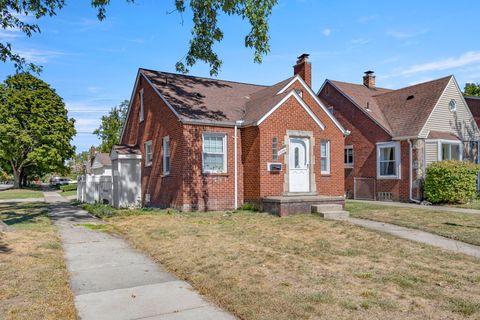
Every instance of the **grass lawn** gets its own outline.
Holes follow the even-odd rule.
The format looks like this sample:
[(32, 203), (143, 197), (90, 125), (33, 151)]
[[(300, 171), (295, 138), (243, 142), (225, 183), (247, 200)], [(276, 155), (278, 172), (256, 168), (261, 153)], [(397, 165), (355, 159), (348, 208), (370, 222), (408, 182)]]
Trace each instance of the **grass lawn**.
[(70, 196), (77, 195), (77, 190), (71, 190), (73, 191), (69, 191), (59, 192), (60, 195), (64, 197)]
[(0, 200), (16, 199), (37, 198), (43, 198), (43, 194), (42, 192), (37, 190), (21, 189), (8, 189), (10, 190), (0, 191)]
[(465, 204), (460, 204), (454, 206), (456, 207), (465, 208), (469, 209), (473, 209), (480, 210), (480, 200), (476, 199), (470, 202)]
[(164, 210), (132, 211), (126, 210), (116, 211), (105, 207), (98, 211), (106, 215), (113, 211), (114, 216), (106, 219), (114, 231), (122, 235), (136, 247), (148, 253), (169, 271), (190, 282), (201, 294), (242, 319), (409, 319), (478, 319), (480, 315), (480, 285), (479, 260), (367, 230), (343, 222), (327, 221), (313, 215), (300, 215), (281, 218), (266, 214), (247, 212), (186, 213), (182, 214)]
[(346, 209), (350, 212), (350, 216), (353, 217), (379, 221), (422, 230), (440, 235), (449, 238), (477, 245), (480, 245), (480, 215), (475, 215), (459, 213), (436, 211), (428, 209), (422, 209), (395, 207), (369, 204), (359, 203), (347, 202)]
[(10, 231), (0, 234), (0, 319), (76, 319), (73, 297), (69, 289), (68, 276), (64, 262), (61, 244), (56, 229), (45, 215), (47, 211), (46, 204), (37, 203), (14, 206), (0, 205), (0, 219), (10, 226)]

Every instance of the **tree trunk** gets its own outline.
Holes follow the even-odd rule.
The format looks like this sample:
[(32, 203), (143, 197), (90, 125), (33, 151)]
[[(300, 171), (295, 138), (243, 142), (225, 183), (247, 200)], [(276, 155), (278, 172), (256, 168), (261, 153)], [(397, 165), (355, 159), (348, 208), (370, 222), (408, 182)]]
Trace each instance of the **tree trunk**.
[(19, 189), (21, 185), (21, 175), (22, 177), (21, 171), (15, 170), (14, 168), (13, 172), (14, 178), (14, 189)]

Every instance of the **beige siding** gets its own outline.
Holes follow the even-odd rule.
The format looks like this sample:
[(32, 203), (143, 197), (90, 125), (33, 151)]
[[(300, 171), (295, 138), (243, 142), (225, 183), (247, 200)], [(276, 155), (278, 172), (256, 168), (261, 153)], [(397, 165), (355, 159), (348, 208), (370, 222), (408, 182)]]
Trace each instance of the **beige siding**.
[(428, 140), (425, 144), (425, 162), (426, 166), (427, 166), (433, 162), (439, 161), (438, 160), (438, 144), (435, 140), (435, 142), (428, 142)]
[[(428, 134), (430, 130), (438, 131), (451, 132), (461, 137), (463, 141), (477, 140), (480, 135), (474, 119), (465, 103), (461, 93), (453, 77), (452, 77), (445, 91), (442, 95), (420, 134), (421, 138), (427, 138)], [(452, 99), (455, 99), (457, 106), (457, 111), (452, 113), (449, 109), (449, 104)]]

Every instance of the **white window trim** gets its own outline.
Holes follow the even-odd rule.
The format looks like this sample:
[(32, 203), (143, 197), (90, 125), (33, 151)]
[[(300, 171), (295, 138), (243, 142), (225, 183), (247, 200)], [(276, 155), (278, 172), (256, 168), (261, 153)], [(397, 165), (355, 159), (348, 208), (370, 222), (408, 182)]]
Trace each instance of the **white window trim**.
[[(171, 149), (170, 140), (169, 136), (165, 136), (162, 140), (163, 141), (162, 145), (163, 155), (163, 163), (162, 161), (163, 169), (163, 175), (166, 176), (170, 174), (171, 168)], [(167, 157), (166, 148), (166, 142), (168, 142), (168, 155), (169, 169), (167, 172), (166, 169)]]
[[(320, 162), (322, 162), (322, 157), (323, 159), (321, 152), (322, 144), (326, 143), (326, 148), (327, 156), (326, 154), (327, 164), (327, 170), (321, 170), (321, 174), (324, 175), (329, 175), (331, 172), (331, 162), (330, 141), (326, 140), (322, 140), (320, 143)], [(321, 167), (322, 169), (322, 164)]]
[[(145, 158), (145, 167), (148, 167), (152, 165), (153, 159), (153, 155), (152, 140), (151, 140), (144, 142)], [(148, 157), (147, 154), (147, 146), (150, 146), (150, 155), (151, 153), (150, 161), (147, 162)]]
[(346, 145), (344, 148), (344, 159), (345, 157), (345, 153), (347, 149), (351, 149), (352, 151), (352, 162), (350, 163), (345, 163), (345, 160), (344, 162), (344, 166), (347, 168), (353, 168), (355, 160), (354, 157), (354, 150), (353, 145)]
[[(202, 172), (208, 174), (226, 174), (228, 169), (227, 162), (228, 158), (227, 156), (228, 152), (227, 147), (227, 135), (226, 133), (216, 132), (204, 132), (202, 135)], [(223, 139), (223, 162), (224, 166), (223, 170), (206, 170), (204, 166), (204, 153), (205, 137), (207, 136), (222, 137)]]
[(140, 122), (143, 122), (144, 120), (144, 91), (143, 87), (140, 91)]
[(442, 144), (446, 143), (451, 144), (458, 144), (460, 147), (460, 161), (463, 160), (463, 142), (461, 141), (455, 140), (435, 139), (436, 140), (429, 139), (431, 140), (426, 140), (426, 142), (432, 142), (432, 141), (437, 143), (437, 159), (438, 161), (442, 161), (442, 153), (443, 149), (442, 148)]
[[(377, 164), (377, 179), (401, 179), (401, 147), (400, 142), (385, 142), (383, 143), (377, 143), (376, 148), (377, 157), (376, 155)], [(396, 175), (380, 175), (380, 149), (383, 148), (389, 148), (391, 147), (395, 148), (395, 159)]]

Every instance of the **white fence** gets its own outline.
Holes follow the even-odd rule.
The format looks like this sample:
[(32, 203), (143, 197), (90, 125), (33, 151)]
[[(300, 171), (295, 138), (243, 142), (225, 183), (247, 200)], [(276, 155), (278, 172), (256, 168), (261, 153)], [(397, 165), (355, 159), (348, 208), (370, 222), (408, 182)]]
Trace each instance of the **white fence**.
[(77, 184), (77, 200), (88, 203), (95, 203), (112, 204), (113, 185), (111, 176), (105, 176), (86, 175), (79, 177)]

